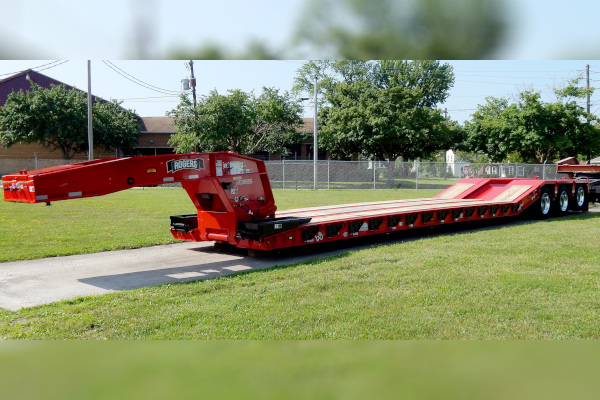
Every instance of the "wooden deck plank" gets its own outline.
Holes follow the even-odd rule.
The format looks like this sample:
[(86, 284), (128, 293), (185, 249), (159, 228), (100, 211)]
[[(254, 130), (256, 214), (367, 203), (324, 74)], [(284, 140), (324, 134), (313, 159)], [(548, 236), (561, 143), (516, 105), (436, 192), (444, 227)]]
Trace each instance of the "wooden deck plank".
[(436, 206), (441, 204), (448, 205), (464, 202), (478, 201), (479, 200), (461, 199), (430, 199), (404, 200), (400, 200), (384, 202), (360, 203), (321, 207), (297, 209), (288, 210), (277, 213), (277, 217), (298, 216), (315, 217), (324, 215), (343, 214), (365, 211), (376, 210), (383, 211), (391, 209), (416, 207), (423, 208), (428, 208), (432, 206)]
[(293, 210), (288, 210), (284, 213), (278, 213), (277, 217), (286, 217), (290, 216), (299, 217), (311, 217), (311, 224), (316, 224), (325, 222), (342, 221), (388, 215), (427, 211), (434, 211), (445, 209), (463, 207), (475, 207), (494, 204), (506, 204), (506, 202), (499, 202), (487, 200), (471, 199), (426, 199), (427, 201), (416, 202), (411, 200), (400, 200), (392, 202), (361, 203), (328, 207), (326, 210), (319, 208), (312, 209), (308, 208)]
[(374, 209), (324, 215), (314, 216), (310, 222), (316, 224), (325, 222), (329, 222), (338, 220), (342, 221), (354, 219), (369, 218), (380, 216), (428, 211), (434, 211), (451, 208), (462, 207), (476, 207), (484, 205), (496, 204), (493, 202), (474, 199), (453, 203), (442, 202), (436, 205), (428, 204), (430, 205), (396, 207), (381, 209)]
[(437, 198), (442, 199), (453, 199), (455, 198), (469, 189), (474, 186), (474, 184), (468, 183), (457, 183), (452, 186), (446, 190), (439, 194)]
[(520, 196), (532, 188), (532, 185), (513, 185), (508, 187), (508, 189), (503, 192), (499, 195), (494, 198), (494, 202), (512, 202)]

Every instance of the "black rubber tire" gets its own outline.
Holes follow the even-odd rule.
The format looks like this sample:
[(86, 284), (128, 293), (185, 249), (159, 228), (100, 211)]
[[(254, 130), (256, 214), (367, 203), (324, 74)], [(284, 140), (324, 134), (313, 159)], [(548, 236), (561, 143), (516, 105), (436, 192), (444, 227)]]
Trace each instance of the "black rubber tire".
[(577, 185), (575, 190), (575, 194), (570, 199), (570, 209), (574, 211), (588, 211), (588, 194), (586, 189), (584, 185)]
[(572, 200), (571, 200), (569, 195), (569, 191), (566, 186), (560, 186), (558, 190), (558, 194), (555, 200), (555, 204), (553, 205), (554, 215), (561, 216), (565, 215), (572, 204)]
[(547, 218), (551, 215), (553, 207), (553, 203), (551, 194), (549, 189), (543, 186), (540, 190), (539, 198), (533, 206), (534, 208), (534, 214), (536, 218), (542, 220)]

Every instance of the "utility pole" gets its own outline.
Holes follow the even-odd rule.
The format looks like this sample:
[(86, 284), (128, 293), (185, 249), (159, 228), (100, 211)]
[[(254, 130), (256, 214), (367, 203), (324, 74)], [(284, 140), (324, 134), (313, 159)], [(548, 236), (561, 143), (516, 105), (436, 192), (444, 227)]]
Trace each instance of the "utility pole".
[(190, 62), (189, 62), (191, 74), (190, 85), (192, 89), (193, 99), (193, 106), (196, 107), (196, 80), (194, 75), (193, 62), (191, 59)]
[[(586, 67), (586, 90), (587, 88), (586, 95), (586, 99), (587, 105), (586, 110), (588, 114), (589, 115), (590, 113), (590, 75), (589, 64), (587, 64)], [(587, 157), (588, 163), (591, 159), (591, 153), (588, 146)], [(587, 120), (588, 125), (590, 122), (589, 117), (588, 116)]]
[[(193, 62), (191, 59), (189, 63), (191, 74), (190, 85), (192, 89), (193, 101), (193, 106), (195, 110), (196, 107), (196, 80), (194, 75)], [(195, 147), (195, 152), (199, 152), (200, 150), (199, 146), (197, 143)], [(194, 110), (194, 117), (196, 115)]]
[(313, 145), (314, 155), (313, 159), (314, 165), (314, 190), (318, 190), (318, 178), (317, 169), (318, 153), (318, 149), (317, 116), (318, 107), (317, 102), (317, 75), (314, 78), (314, 135)]
[(91, 83), (91, 60), (87, 60), (88, 76), (88, 97), (87, 95), (88, 102), (88, 160), (93, 160), (93, 136), (92, 113), (92, 106)]

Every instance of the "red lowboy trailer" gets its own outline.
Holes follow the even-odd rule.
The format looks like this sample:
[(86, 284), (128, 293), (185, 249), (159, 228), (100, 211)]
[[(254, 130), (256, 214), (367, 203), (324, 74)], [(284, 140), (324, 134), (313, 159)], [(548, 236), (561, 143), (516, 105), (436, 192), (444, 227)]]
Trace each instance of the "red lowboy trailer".
[(307, 208), (277, 212), (264, 162), (229, 152), (215, 153), (195, 153), (96, 160), (3, 176), (4, 199), (8, 201), (49, 204), (53, 201), (99, 196), (130, 188), (180, 182), (197, 209), (197, 214), (171, 216), (171, 232), (176, 239), (194, 241), (214, 241), (218, 244), (228, 244), (253, 250), (271, 250), (438, 225), (518, 215), (530, 209), (541, 219), (553, 214), (563, 214), (569, 211), (587, 211), (591, 180), (574, 178), (550, 180), (513, 178), (463, 179), (430, 199), (387, 201)]

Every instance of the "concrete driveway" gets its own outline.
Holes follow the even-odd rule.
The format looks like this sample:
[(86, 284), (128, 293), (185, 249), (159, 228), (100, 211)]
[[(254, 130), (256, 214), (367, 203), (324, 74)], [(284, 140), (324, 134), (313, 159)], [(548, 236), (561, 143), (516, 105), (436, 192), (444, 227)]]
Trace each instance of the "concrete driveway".
[(262, 269), (278, 265), (289, 264), (325, 254), (301, 255), (306, 252), (291, 253), (281, 256), (268, 256), (250, 257), (241, 252), (220, 252), (214, 249), (212, 243), (186, 243), (168, 245), (128, 250), (124, 250), (23, 261), (0, 263), (0, 308), (12, 310), (88, 295), (99, 295), (112, 292), (156, 285), (166, 283), (187, 281), (210, 278), (249, 270)]

